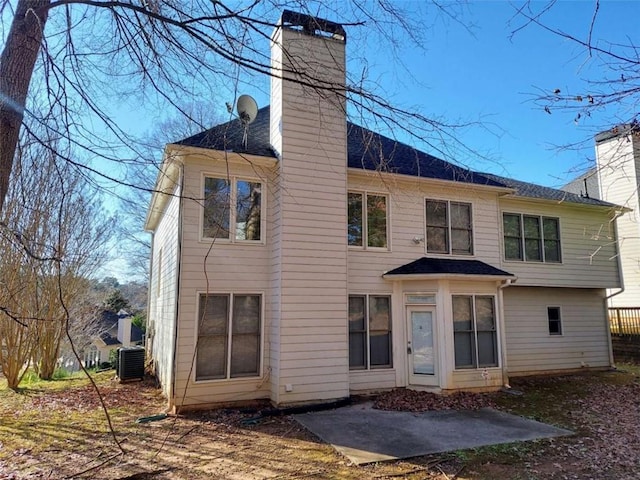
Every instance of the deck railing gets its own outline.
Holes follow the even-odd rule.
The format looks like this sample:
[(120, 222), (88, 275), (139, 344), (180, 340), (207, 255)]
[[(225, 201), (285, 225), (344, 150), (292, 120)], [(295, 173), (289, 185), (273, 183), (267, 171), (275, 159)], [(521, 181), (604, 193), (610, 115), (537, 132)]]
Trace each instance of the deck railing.
[(640, 307), (616, 307), (614, 308), (609, 308), (609, 319), (610, 331), (612, 335), (623, 337), (628, 336), (640, 336)]

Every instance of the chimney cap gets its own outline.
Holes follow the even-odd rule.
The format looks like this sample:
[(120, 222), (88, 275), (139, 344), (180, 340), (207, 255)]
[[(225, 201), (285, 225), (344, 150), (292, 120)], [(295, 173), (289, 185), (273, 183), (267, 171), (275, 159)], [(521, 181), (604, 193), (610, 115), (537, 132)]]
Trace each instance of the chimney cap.
[(309, 35), (330, 37), (346, 43), (346, 32), (340, 24), (327, 20), (288, 10), (284, 10), (280, 22), (282, 26), (293, 27), (301, 27), (302, 31)]

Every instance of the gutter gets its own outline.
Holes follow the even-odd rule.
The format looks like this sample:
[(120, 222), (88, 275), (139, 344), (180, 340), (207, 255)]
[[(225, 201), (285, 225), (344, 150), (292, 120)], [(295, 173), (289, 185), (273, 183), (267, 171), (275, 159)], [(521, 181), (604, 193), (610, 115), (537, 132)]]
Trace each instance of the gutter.
[(501, 367), (504, 383), (504, 388), (510, 389), (508, 373), (507, 359), (506, 344), (507, 346), (506, 337), (506, 333), (505, 329), (506, 323), (504, 316), (504, 311), (503, 290), (507, 287), (511, 286), (517, 281), (517, 277), (513, 278), (509, 278), (504, 280), (498, 288), (498, 298), (500, 315), (502, 326), (500, 330), (501, 362), (502, 368)]
[(618, 291), (606, 296), (603, 300), (606, 323), (608, 344), (609, 354), (610, 366), (615, 367), (615, 363), (611, 335), (611, 329), (609, 317), (609, 300), (625, 291), (624, 278), (622, 269), (621, 256), (619, 246), (619, 241), (617, 219), (624, 214), (628, 210), (621, 210), (616, 213), (613, 219), (614, 233), (615, 235), (617, 252), (616, 259), (618, 270), (618, 274), (620, 281), (620, 288)]
[(389, 281), (420, 280), (440, 280), (444, 279), (455, 280), (493, 281), (507, 281), (511, 280), (515, 281), (516, 277), (512, 275), (470, 274), (446, 273), (431, 273), (409, 274), (391, 274), (383, 273), (382, 278)]

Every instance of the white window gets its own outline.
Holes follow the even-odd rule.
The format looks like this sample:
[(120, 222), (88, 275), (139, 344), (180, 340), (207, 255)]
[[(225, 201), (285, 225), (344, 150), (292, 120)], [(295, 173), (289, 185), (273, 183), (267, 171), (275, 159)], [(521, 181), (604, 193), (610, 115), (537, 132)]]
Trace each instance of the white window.
[(436, 305), (436, 294), (407, 294), (405, 297), (405, 304), (429, 305)]
[(84, 360), (84, 364), (85, 368), (90, 368), (99, 367), (100, 363), (100, 352), (95, 345), (91, 344), (85, 353)]
[(503, 213), (504, 254), (505, 260), (519, 260), (536, 262), (561, 263), (560, 230), (559, 218), (509, 213)]
[(204, 180), (203, 238), (227, 239), (233, 242), (254, 241), (261, 241), (263, 234), (262, 216), (263, 206), (262, 184), (258, 182), (234, 178), (229, 179), (206, 176)]
[(196, 380), (225, 379), (258, 376), (260, 371), (260, 364), (262, 356), (261, 347), (262, 315), (262, 297), (258, 294), (200, 294), (199, 299), (198, 337), (196, 361)]
[(473, 255), (472, 213), (471, 204), (458, 202), (426, 199), (426, 248), (428, 253), (463, 255)]
[(378, 194), (349, 192), (348, 197), (348, 245), (366, 248), (388, 248), (388, 219), (387, 196)]
[(494, 367), (498, 366), (498, 355), (496, 325), (495, 300), (493, 296), (471, 295), (452, 295), (453, 309), (454, 335), (455, 367), (459, 369), (466, 368), (475, 368)]
[(547, 306), (548, 329), (550, 335), (562, 335), (561, 314), (560, 307), (556, 306)]
[(378, 295), (349, 295), (349, 361), (350, 369), (363, 369), (388, 368), (392, 367), (391, 332), (391, 297)]

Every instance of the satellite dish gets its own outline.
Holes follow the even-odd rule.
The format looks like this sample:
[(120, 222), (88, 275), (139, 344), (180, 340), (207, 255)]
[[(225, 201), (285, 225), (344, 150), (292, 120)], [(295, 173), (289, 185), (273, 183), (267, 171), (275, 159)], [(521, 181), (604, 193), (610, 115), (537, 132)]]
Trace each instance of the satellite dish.
[(247, 95), (241, 95), (237, 101), (237, 111), (240, 119), (244, 125), (251, 124), (255, 119), (257, 115), (258, 111), (258, 107), (256, 102), (251, 96)]

